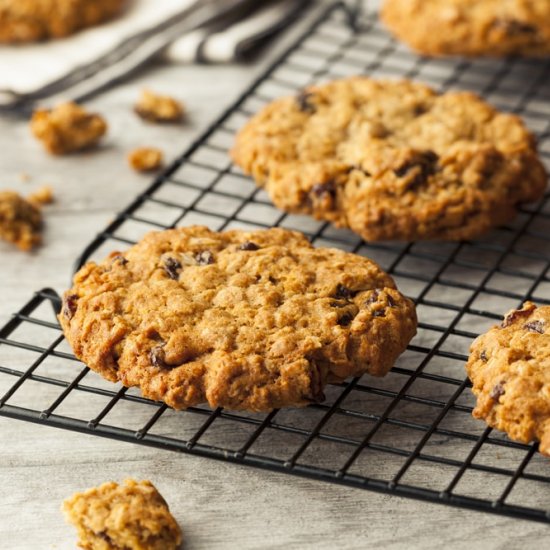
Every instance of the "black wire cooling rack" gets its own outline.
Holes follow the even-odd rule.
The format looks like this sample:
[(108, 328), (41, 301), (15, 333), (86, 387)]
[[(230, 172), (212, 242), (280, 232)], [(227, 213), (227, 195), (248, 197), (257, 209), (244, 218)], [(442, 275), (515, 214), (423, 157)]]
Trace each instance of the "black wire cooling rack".
[(206, 133), (121, 214), (87, 247), (78, 264), (132, 244), (148, 230), (200, 223), (215, 229), (280, 226), (305, 231), (316, 245), (333, 246), (370, 256), (394, 276), (401, 290), (415, 298), (421, 322), (417, 336), (389, 374), (381, 380), (367, 376), (327, 388), (327, 401), (301, 410), (280, 410), (265, 414), (235, 413), (201, 406), (178, 412), (143, 398), (137, 392), (104, 381), (73, 358), (53, 314), (61, 307), (58, 295), (50, 290), (39, 291), (0, 332), (0, 415), (66, 429), (308, 477), (386, 493), (550, 523), (550, 462), (537, 453), (537, 444), (519, 445), (471, 417), (473, 400), (463, 368), (471, 339), (499, 320), (504, 312), (528, 299), (550, 304), (550, 205), (548, 198), (524, 208), (514, 222), (475, 242), (366, 244), (353, 234), (304, 217), (284, 214), (274, 208), (265, 194), (229, 162), (227, 152), (236, 131), (253, 112), (277, 96), (296, 93), (303, 85), (358, 73), (389, 77), (407, 77), (425, 81), (440, 89), (472, 89), (503, 110), (519, 113), (538, 135), (540, 151), (548, 166), (550, 155), (550, 61), (527, 60), (434, 60), (418, 57), (391, 39), (372, 14), (363, 16), (359, 30), (353, 28), (351, 13), (342, 2), (330, 7), (322, 16)]

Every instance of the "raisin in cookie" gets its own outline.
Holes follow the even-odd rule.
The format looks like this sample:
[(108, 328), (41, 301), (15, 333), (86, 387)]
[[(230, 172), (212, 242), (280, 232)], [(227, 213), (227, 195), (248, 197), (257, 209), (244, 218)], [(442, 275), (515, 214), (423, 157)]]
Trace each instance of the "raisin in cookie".
[(114, 482), (109, 482), (74, 495), (63, 503), (63, 510), (67, 520), (77, 528), (79, 539), (79, 547), (88, 550), (175, 550), (181, 547), (182, 536), (181, 529), (170, 512), (166, 502), (151, 482), (127, 479), (122, 486)]
[(83, 107), (71, 102), (61, 104), (50, 110), (38, 110), (34, 112), (30, 124), (31, 131), (36, 138), (41, 141), (45, 149), (53, 155), (62, 155), (93, 147), (97, 144), (107, 131), (107, 125), (105, 121), (100, 115), (87, 112)]
[(533, 440), (540, 441), (540, 452), (550, 457), (550, 306), (539, 307), (527, 301), (520, 310), (513, 310), (506, 315), (503, 322), (477, 338), (471, 346), (471, 355), (466, 366), (467, 372), (473, 384), (473, 392), (477, 398), (477, 405), (472, 413), (477, 418), (484, 419), (488, 425), (506, 432), (512, 439), (527, 443)]
[(464, 92), (438, 94), (427, 86), (409, 81), (379, 81), (363, 77), (354, 77), (306, 89), (300, 95), (277, 100), (265, 107), (239, 132), (232, 153), (234, 161), (261, 186), (265, 188), (276, 205), (286, 211), (307, 214), (353, 230), (367, 240), (469, 239), (478, 236), (492, 227), (505, 223), (515, 216), (518, 203), (540, 198), (546, 185), (545, 170), (537, 155), (534, 138), (517, 116), (499, 113), (473, 94)]
[(302, 234), (277, 228), (253, 233), (236, 230), (220, 233), (196, 226), (149, 234), (124, 254), (114, 253), (101, 264), (89, 263), (75, 275), (73, 288), (66, 293), (59, 320), (76, 356), (105, 378), (130, 386), (139, 386), (144, 395), (179, 409), (205, 402), (235, 410), (265, 411), (284, 406), (303, 406), (323, 399), (324, 384), (367, 373), (384, 376), (416, 332), (415, 306), (398, 292), (392, 279), (369, 259), (334, 249), (314, 248)]
[(542, 56), (550, 55), (550, 2), (546, 0), (385, 0), (381, 13), (383, 21), (397, 37), (419, 52), (430, 55), (503, 56), (511, 55)]
[(72, 34), (80, 30), (97, 24), (112, 18), (120, 12), (127, 0), (0, 0), (0, 43), (24, 43), (64, 37)]

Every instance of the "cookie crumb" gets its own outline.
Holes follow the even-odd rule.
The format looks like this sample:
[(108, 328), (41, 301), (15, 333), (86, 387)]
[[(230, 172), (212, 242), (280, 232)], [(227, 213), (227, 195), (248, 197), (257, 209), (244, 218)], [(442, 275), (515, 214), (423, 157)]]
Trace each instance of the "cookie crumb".
[(132, 151), (128, 156), (128, 161), (132, 169), (141, 172), (146, 172), (158, 170), (163, 165), (163, 154), (161, 150), (156, 148), (143, 147), (145, 148), (138, 148)]
[(22, 183), (26, 183), (30, 181), (31, 181), (31, 176), (27, 173), (23, 172), (19, 174), (19, 179)]
[(146, 480), (140, 482), (128, 478), (120, 485), (114, 482), (108, 482), (75, 495), (64, 501), (62, 509), (67, 521), (77, 527), (79, 547), (105, 550), (123, 548), (129, 550), (178, 550), (182, 541), (182, 533), (166, 502), (151, 482)]
[(182, 103), (169, 96), (159, 95), (152, 92), (149, 90), (145, 89), (141, 91), (141, 95), (134, 107), (135, 112), (143, 119), (152, 122), (160, 123), (177, 122), (181, 120), (185, 112), (185, 109)]
[(43, 224), (43, 220), (40, 206), (42, 203), (36, 200), (32, 194), (27, 200), (14, 191), (6, 190), (0, 192), (0, 238), (6, 241), (14, 244), (20, 249), (24, 251), (28, 251), (41, 244), (41, 232)]
[(49, 186), (42, 186), (28, 196), (29, 202), (39, 205), (51, 204), (54, 200), (53, 189)]
[(38, 110), (34, 112), (30, 123), (31, 131), (36, 138), (41, 141), (48, 152), (54, 155), (63, 155), (95, 146), (107, 131), (107, 123), (100, 115), (87, 112), (83, 107), (71, 102), (66, 102), (50, 110)]

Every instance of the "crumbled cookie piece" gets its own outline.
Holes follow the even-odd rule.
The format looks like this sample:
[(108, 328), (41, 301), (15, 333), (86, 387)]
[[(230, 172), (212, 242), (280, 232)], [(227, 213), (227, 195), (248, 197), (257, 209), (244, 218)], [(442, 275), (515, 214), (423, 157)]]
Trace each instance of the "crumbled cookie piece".
[(42, 205), (48, 204), (52, 203), (54, 199), (53, 190), (50, 186), (42, 186), (32, 193), (27, 197), (29, 201), (35, 204)]
[(163, 154), (160, 149), (149, 147), (145, 147), (136, 149), (129, 154), (128, 161), (131, 167), (136, 171), (143, 172), (155, 171), (161, 167), (163, 162)]
[(166, 502), (150, 481), (137, 481), (128, 478), (122, 486), (112, 481), (74, 495), (63, 503), (62, 509), (67, 520), (77, 528), (79, 540), (77, 545), (86, 550), (176, 550), (181, 547), (182, 533)]
[(104, 119), (98, 114), (88, 113), (83, 107), (70, 102), (61, 104), (52, 110), (38, 110), (34, 112), (31, 121), (31, 130), (35, 137), (41, 141), (48, 152), (55, 155), (61, 155), (95, 146), (107, 130), (107, 125)]
[(508, 312), (501, 324), (494, 327), (474, 341), (470, 350), (470, 355), (466, 368), (473, 385), (472, 391), (477, 398), (477, 403), (472, 416), (486, 421), (489, 426), (506, 432), (512, 439), (527, 443), (534, 440), (540, 441), (540, 453), (550, 456), (550, 306), (537, 307), (533, 302), (526, 302), (521, 309)]
[(167, 122), (177, 122), (181, 120), (184, 114), (184, 107), (180, 102), (169, 96), (158, 95), (148, 90), (143, 90), (139, 99), (134, 108), (135, 112), (142, 118), (149, 121), (162, 123)]
[(537, 153), (535, 138), (519, 117), (499, 112), (476, 95), (466, 92), (437, 93), (426, 85), (410, 81), (378, 80), (365, 77), (352, 77), (309, 88), (297, 96), (281, 98), (266, 106), (248, 122), (238, 134), (232, 153), (234, 161), (261, 186), (265, 188), (276, 206), (288, 212), (308, 214), (354, 231), (367, 240), (472, 239), (513, 219), (519, 204), (541, 198), (548, 182), (545, 169)]
[(207, 402), (214, 408), (219, 406), (235, 410), (265, 411), (284, 406), (304, 406), (324, 399), (323, 390), (327, 383), (366, 373), (381, 377), (388, 372), (416, 332), (415, 305), (398, 291), (393, 280), (368, 258), (334, 249), (314, 248), (303, 234), (278, 228), (251, 232), (236, 230), (218, 233), (203, 227), (193, 226), (149, 234), (125, 253), (114, 253), (101, 264), (88, 263), (75, 275), (73, 288), (64, 294), (64, 307), (58, 319), (77, 357), (108, 380), (139, 388), (146, 397), (165, 402), (176, 410)]
[(429, 55), (506, 56), (513, 55), (536, 56), (546, 56), (550, 54), (550, 1), (543, 0), (385, 0), (381, 13), (381, 17), (388, 27), (395, 35), (420, 53)]
[(14, 191), (0, 191), (0, 238), (12, 243), (24, 251), (28, 251), (41, 243), (41, 232), (43, 224), (43, 220), (40, 206), (47, 197), (47, 191), (43, 189), (25, 199)]
[(0, 43), (24, 43), (64, 37), (112, 18), (120, 12), (127, 0), (0, 0)]

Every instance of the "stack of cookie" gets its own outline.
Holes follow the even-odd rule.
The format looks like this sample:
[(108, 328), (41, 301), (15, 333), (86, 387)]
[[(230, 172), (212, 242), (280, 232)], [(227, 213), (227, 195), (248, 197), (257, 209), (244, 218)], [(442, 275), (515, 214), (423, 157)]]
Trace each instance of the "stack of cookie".
[[(206, 402), (215, 407), (265, 412), (282, 406), (302, 406), (322, 400), (325, 384), (367, 374), (384, 376), (416, 333), (415, 306), (398, 291), (393, 280), (369, 259), (337, 250), (313, 248), (303, 235), (284, 230), (214, 232), (199, 226), (150, 234), (125, 253), (115, 252), (101, 264), (89, 263), (76, 274), (73, 288), (65, 294), (60, 321), (75, 354), (107, 379), (140, 388), (144, 395), (179, 409)], [(501, 113), (470, 92), (439, 93), (420, 83), (371, 79), (359, 76), (308, 88), (293, 97), (278, 99), (260, 111), (240, 130), (231, 153), (233, 160), (263, 188), (281, 210), (311, 216), (351, 230), (367, 240), (471, 240), (514, 218), (521, 203), (540, 199), (546, 187), (546, 171), (537, 153), (535, 139), (518, 116)], [(550, 381), (544, 371), (550, 356), (550, 333), (547, 309), (528, 304), (473, 344), (468, 368), (479, 402), (474, 414), (521, 441), (542, 440), (541, 451), (550, 454)], [(410, 43), (426, 53), (542, 54), (550, 50), (545, 2), (506, 2), (507, 13), (496, 9), (497, 1), (387, 1), (382, 15), (399, 36), (426, 14), (448, 22), (453, 33), (438, 23), (436, 33), (409, 34)]]

